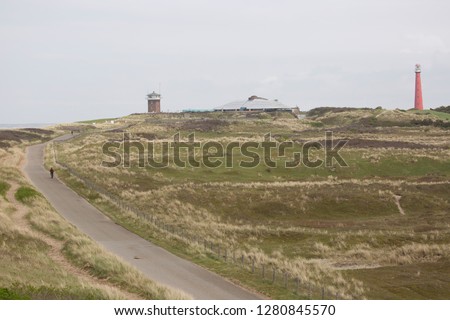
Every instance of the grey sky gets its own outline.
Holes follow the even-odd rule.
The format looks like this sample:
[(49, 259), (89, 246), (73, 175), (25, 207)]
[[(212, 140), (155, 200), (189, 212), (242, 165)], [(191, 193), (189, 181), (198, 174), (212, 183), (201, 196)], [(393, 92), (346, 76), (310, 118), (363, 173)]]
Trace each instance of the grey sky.
[(258, 0), (198, 1), (150, 1), (138, 0), (122, 1), (0, 0), (0, 123), (58, 122), (117, 116), (146, 111), (145, 94), (162, 86), (162, 110), (174, 111), (186, 108), (210, 108), (255, 94), (305, 109), (321, 106), (359, 106), (395, 108), (410, 108), (414, 104), (414, 63), (421, 62), (425, 108), (450, 105), (450, 0), (365, 0), (276, 1)]

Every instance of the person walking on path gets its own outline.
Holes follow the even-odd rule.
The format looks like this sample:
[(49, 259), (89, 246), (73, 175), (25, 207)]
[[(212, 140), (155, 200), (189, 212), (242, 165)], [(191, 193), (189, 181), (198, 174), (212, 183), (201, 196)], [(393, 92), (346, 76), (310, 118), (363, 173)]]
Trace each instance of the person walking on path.
[(51, 180), (52, 178), (53, 180), (54, 173), (54, 169), (51, 167), (49, 171), (50, 171)]

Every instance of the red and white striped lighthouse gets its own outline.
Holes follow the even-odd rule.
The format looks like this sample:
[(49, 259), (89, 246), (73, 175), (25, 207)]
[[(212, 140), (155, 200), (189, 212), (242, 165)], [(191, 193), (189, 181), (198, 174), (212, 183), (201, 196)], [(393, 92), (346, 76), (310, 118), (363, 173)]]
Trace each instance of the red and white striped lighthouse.
[(416, 64), (415, 69), (416, 78), (415, 79), (415, 103), (414, 108), (417, 110), (423, 110), (422, 88), (421, 83), (421, 68), (420, 64)]

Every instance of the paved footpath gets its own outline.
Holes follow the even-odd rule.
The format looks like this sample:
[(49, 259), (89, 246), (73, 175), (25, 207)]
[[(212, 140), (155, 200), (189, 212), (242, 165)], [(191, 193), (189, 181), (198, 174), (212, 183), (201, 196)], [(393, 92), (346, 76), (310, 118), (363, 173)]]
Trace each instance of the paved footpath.
[[(188, 261), (178, 257), (116, 224), (97, 209), (56, 178), (50, 180), (50, 175), (43, 167), (43, 151), (46, 144), (39, 144), (27, 148), (26, 163), (24, 167), (24, 172), (33, 184), (48, 200), (59, 213), (83, 232), (107, 249), (138, 269), (154, 281), (179, 289), (189, 294), (195, 299), (261, 299), (261, 297), (242, 288), (211, 272)], [(62, 140), (70, 138), (70, 134), (57, 139)]]

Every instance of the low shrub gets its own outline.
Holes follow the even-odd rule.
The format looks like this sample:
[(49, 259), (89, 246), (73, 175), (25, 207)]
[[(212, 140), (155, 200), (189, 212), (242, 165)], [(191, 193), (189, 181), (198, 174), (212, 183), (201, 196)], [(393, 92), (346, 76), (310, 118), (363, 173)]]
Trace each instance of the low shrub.
[(39, 195), (39, 193), (35, 190), (32, 188), (24, 186), (23, 186), (19, 188), (18, 189), (15, 194), (15, 198), (19, 201), (23, 203), (26, 203), (29, 199)]

